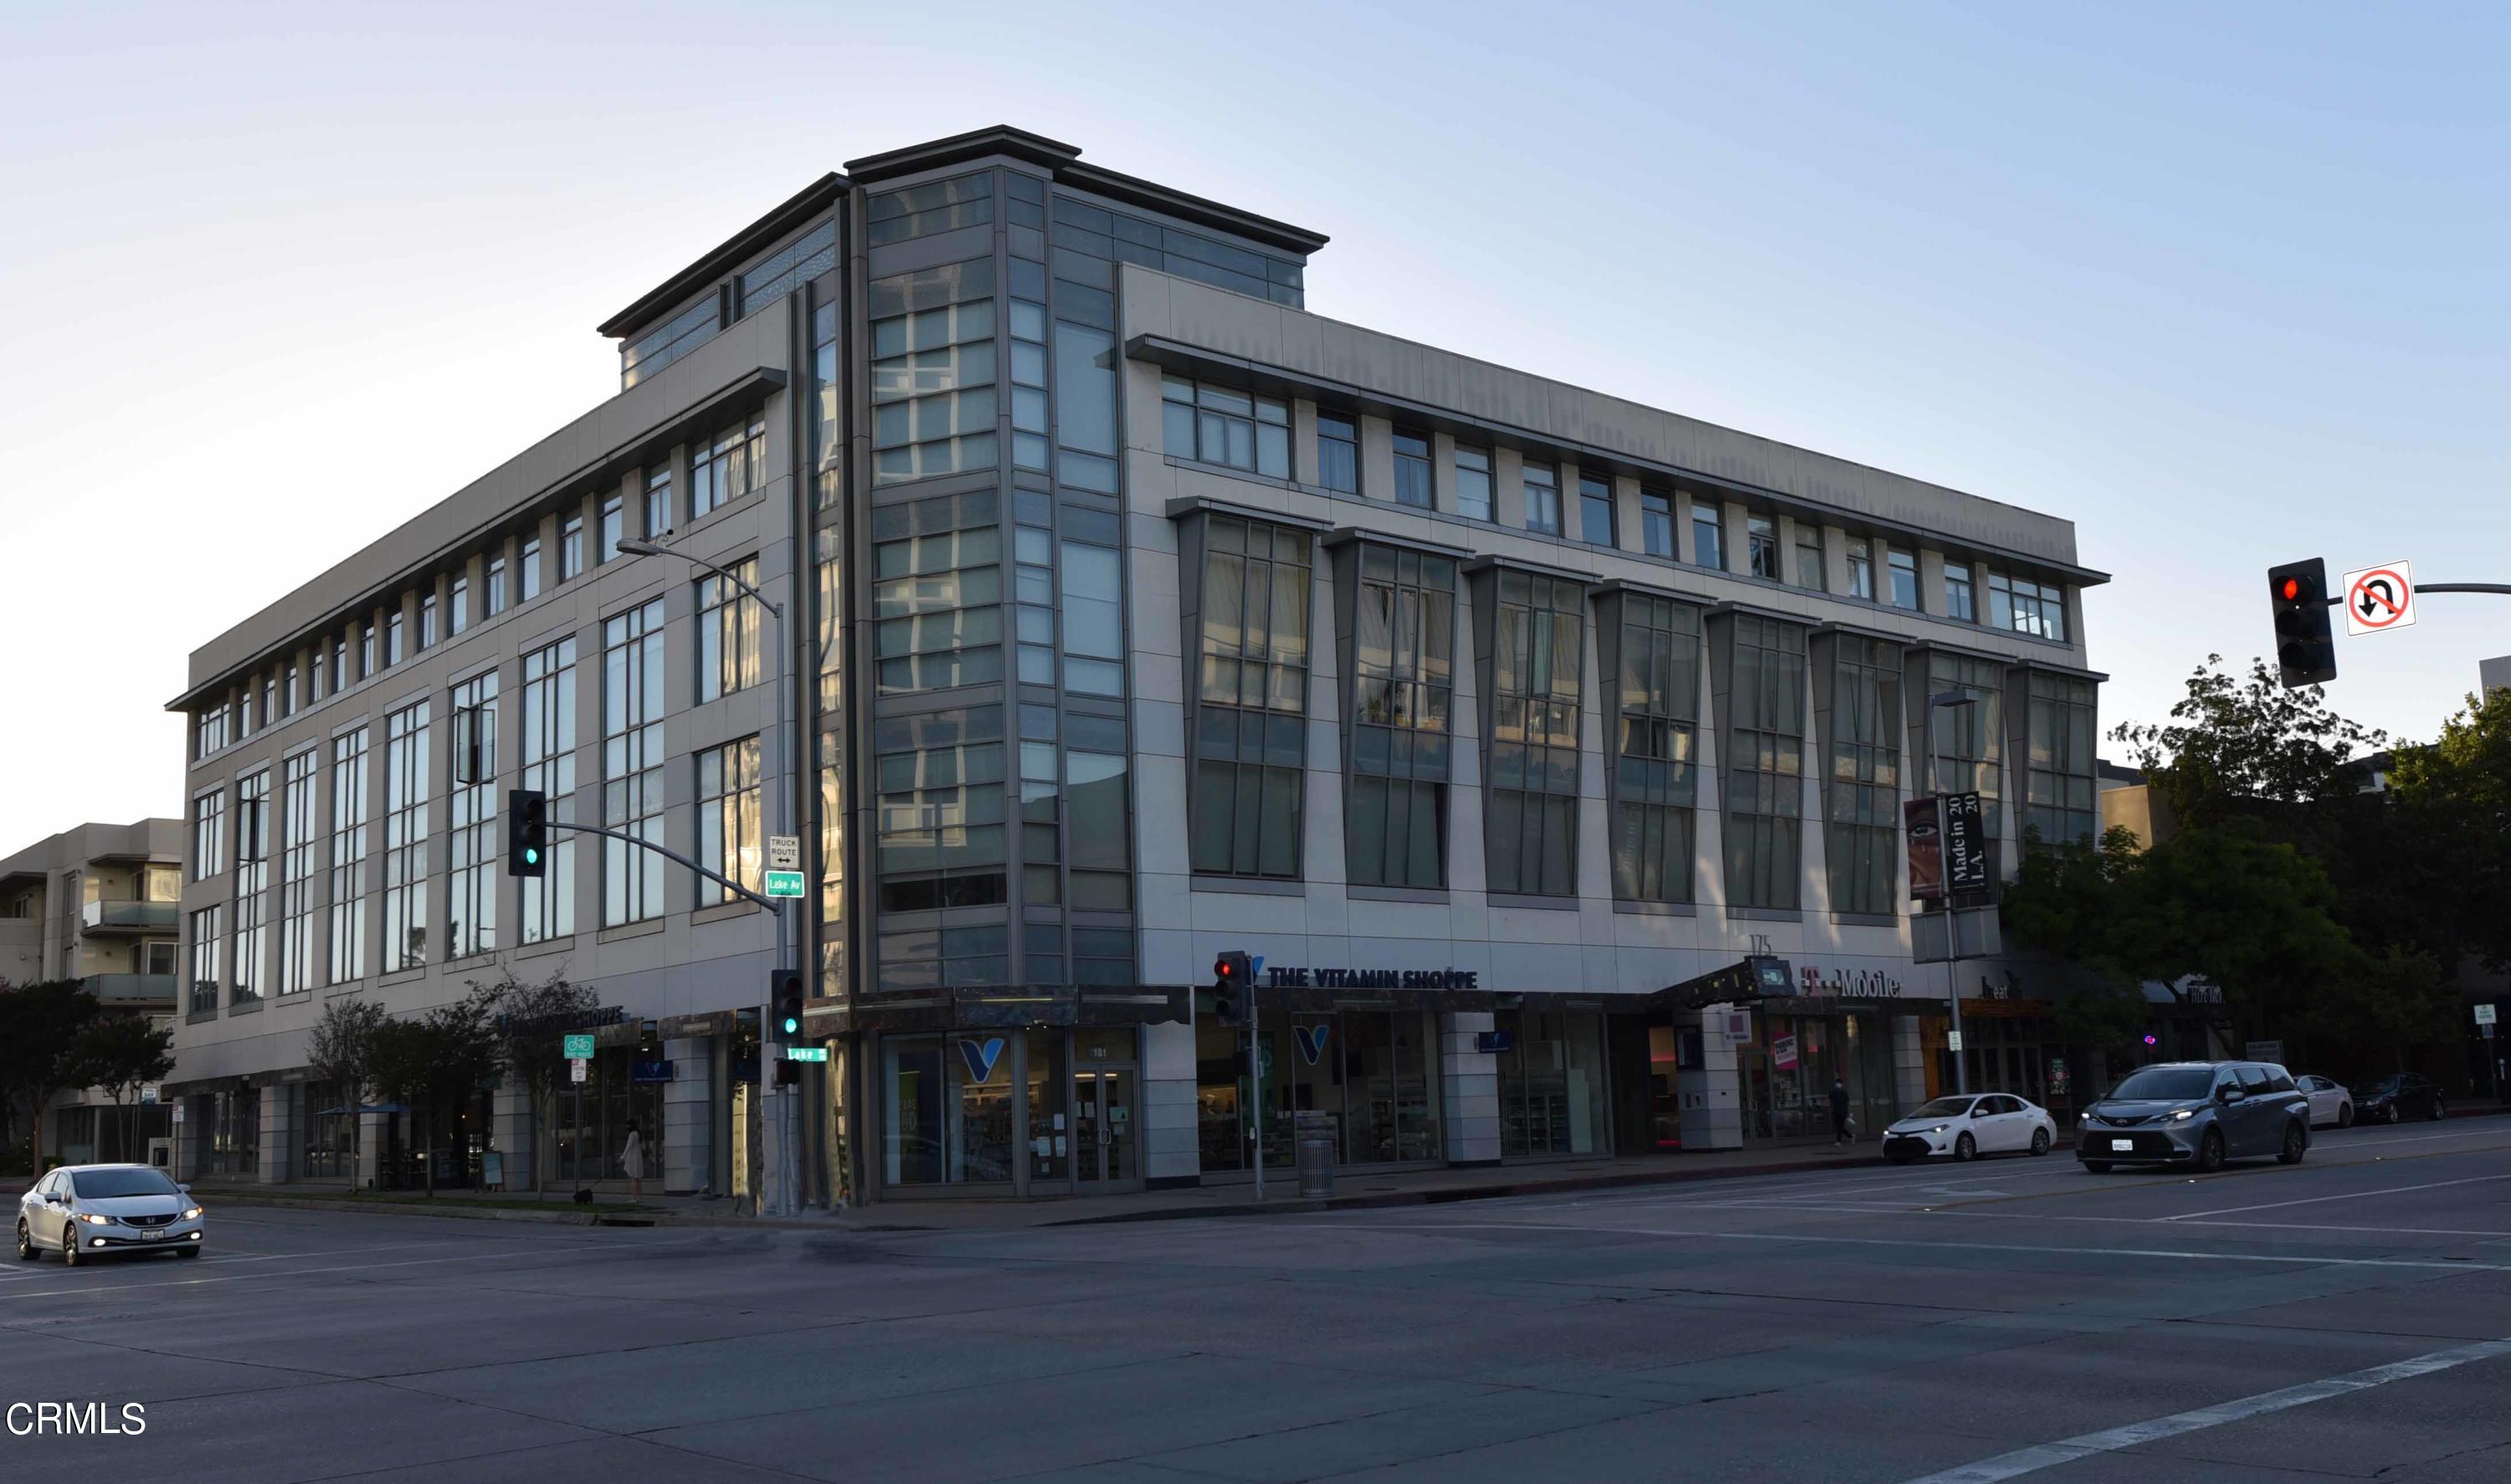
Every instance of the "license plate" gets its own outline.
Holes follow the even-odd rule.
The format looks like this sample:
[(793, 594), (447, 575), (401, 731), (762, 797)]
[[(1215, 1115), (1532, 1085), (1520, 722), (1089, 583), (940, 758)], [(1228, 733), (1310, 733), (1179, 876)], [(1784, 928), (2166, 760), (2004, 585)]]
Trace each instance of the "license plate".
[(2111, 1148), (2115, 1151), (2132, 1151), (2134, 1147), (2134, 1140), (2126, 1138), (2114, 1138), (2111, 1142)]
[(154, 1241), (163, 1240), (167, 1234), (163, 1230), (148, 1230), (139, 1233), (142, 1241)]

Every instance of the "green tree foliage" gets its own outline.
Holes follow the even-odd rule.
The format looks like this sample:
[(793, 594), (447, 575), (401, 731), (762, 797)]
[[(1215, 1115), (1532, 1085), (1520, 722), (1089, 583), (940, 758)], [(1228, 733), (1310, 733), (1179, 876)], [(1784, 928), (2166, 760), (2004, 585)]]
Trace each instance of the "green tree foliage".
[(73, 1078), (67, 1060), (69, 1047), (87, 1022), (100, 1012), (97, 1003), (78, 980), (39, 981), (0, 992), (0, 1128), (13, 1121), (12, 1111), (21, 1097), (32, 1105), (33, 1121), (28, 1144), (30, 1172), (35, 1166), (41, 1147), (45, 1107), (58, 1091), (85, 1084)]
[(2125, 722), (2110, 734), (2128, 746), (2157, 802), (2177, 827), (2202, 827), (2256, 813), (2261, 803), (2305, 804), (2343, 799), (2355, 790), (2346, 765), (2385, 745), (2383, 733), (2361, 726), (2331, 710), (2320, 687), (2285, 690), (2273, 669), (2256, 658), (2245, 682), (2222, 668), (2222, 656), (2210, 655), (2191, 677), (2167, 724)]
[(2398, 840), (2394, 853), (2413, 866), (2412, 879), (2425, 941), (2450, 963), (2461, 954), (2478, 957), (2494, 973), (2511, 972), (2511, 688), (2496, 688), (2482, 696), (2469, 695), (2465, 708), (2446, 722), (2435, 744), (2399, 751), (2389, 773)]
[[(373, 1029), (367, 1045), (367, 1076), (383, 1096), (411, 1108), (422, 1150), (431, 1152), (445, 1113), (469, 1098), (498, 1070), (501, 1046), (495, 1025), (496, 993), (476, 988), (462, 999), (437, 1007), (414, 1019), (387, 1021)], [(426, 1193), (432, 1198), (435, 1189), (434, 1159), (423, 1159)]]
[[(561, 1068), (551, 1037), (578, 1025), (599, 1006), (599, 997), (590, 987), (571, 983), (559, 972), (538, 983), (522, 983), (509, 968), (501, 979), (491, 983), (472, 982), (472, 991), (495, 997), (500, 1074), (527, 1092), (536, 1127), (549, 1113)], [(532, 1160), (534, 1190), (543, 1188), (542, 1160)]]
[(105, 1013), (90, 1017), (64, 1049), (63, 1085), (101, 1087), (113, 1100), (125, 1125), (124, 1151), (135, 1151), (137, 1116), (136, 1101), (141, 1085), (162, 1080), (173, 1069), (172, 1029), (156, 1025), (144, 1014)]

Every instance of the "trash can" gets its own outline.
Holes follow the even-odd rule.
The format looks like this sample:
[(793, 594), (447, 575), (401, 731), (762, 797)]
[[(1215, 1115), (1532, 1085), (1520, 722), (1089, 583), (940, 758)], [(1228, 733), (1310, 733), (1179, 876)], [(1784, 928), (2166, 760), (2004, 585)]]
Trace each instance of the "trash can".
[(1337, 1137), (1334, 1115), (1324, 1112), (1302, 1111), (1294, 1113), (1295, 1158), (1299, 1196), (1304, 1197), (1330, 1197), (1333, 1192), (1333, 1173)]

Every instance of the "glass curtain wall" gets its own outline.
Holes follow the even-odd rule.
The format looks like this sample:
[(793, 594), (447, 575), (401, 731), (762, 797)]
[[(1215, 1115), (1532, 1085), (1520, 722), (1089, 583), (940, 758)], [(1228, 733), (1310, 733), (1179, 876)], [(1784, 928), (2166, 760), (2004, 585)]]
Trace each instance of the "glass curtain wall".
[(1509, 1035), (1508, 1049), (1497, 1054), (1502, 1155), (1506, 1158), (1609, 1152), (1606, 1115), (1603, 1015), (1590, 1011), (1496, 1011), (1495, 1028)]
[(1371, 545), (1360, 548), (1353, 643), (1350, 801), (1346, 825), (1348, 879), (1358, 884), (1432, 888), (1446, 886), (1447, 782), (1449, 775), (1449, 715), (1452, 690), (1455, 564), (1449, 559)]

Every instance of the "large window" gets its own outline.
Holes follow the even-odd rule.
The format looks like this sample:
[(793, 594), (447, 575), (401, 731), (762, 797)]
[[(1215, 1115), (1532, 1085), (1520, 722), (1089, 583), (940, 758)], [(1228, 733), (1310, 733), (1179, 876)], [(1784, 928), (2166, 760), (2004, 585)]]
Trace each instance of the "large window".
[(1253, 395), (1223, 386), (1166, 375), (1163, 379), (1164, 442), (1170, 454), (1283, 479), (1292, 477), (1289, 406), (1279, 399)]
[[(1069, 906), (1083, 910), (1123, 911), (1131, 909), (1131, 838), (1125, 728), (1118, 719), (1073, 715), (1066, 718), (1061, 787), (1062, 828), (1070, 885)], [(1072, 983), (1131, 983), (1133, 959), (1130, 932), (1111, 934), (1076, 927), (1073, 932)], [(1023, 816), (1024, 831), (1036, 830), (1040, 790), (1029, 776), (1032, 744), (1024, 731), (1023, 745)], [(1060, 982), (1061, 975), (1050, 975), (1046, 982)]]
[(328, 983), (336, 985), (356, 981), (366, 973), (366, 914), (364, 896), (367, 888), (368, 728), (362, 726), (332, 739)]
[(263, 961), (269, 876), (271, 778), (267, 769), (239, 779), (236, 786), (236, 857), (234, 890), (235, 957), (229, 997), (236, 1002), (261, 998), (264, 993)]
[(1822, 538), (1819, 527), (1800, 523), (1796, 527), (1796, 586), (1817, 592), (1827, 591), (1828, 584)]
[(1827, 778), (1827, 857), (1832, 908), (1835, 912), (1882, 916), (1897, 912), (1896, 864), (1900, 829), (1898, 739), (1902, 722), (1900, 648), (1888, 642), (1843, 634), (1832, 637), (1835, 652), (1829, 722), (1831, 766)]
[(1429, 888), (1445, 887), (1456, 566), (1450, 559), (1366, 545), (1359, 550), (1354, 641), (1350, 799), (1346, 823), (1348, 879), (1359, 884)]
[(1062, 680), (1069, 693), (1118, 698), (1124, 694), (1123, 557), (1118, 545), (1122, 534), (1116, 516), (1067, 507), (1063, 515), (1065, 532), (1058, 547), (1062, 562)]
[(1737, 907), (1794, 911), (1799, 907), (1802, 753), (1805, 712), (1805, 631), (1798, 626), (1749, 614), (1733, 618), (1730, 689), (1725, 720), (1723, 830), (1728, 902)]
[(1776, 522), (1770, 517), (1754, 515), (1747, 518), (1749, 568), (1753, 575), (1772, 581), (1783, 581), (1782, 563)]
[(736, 282), (735, 312), (744, 316), (789, 293), (810, 279), (831, 270), (835, 264), (835, 225), (832, 220), (821, 222), (765, 257), (739, 276)]
[(1620, 598), (1619, 655), (1619, 740), (1615, 763), (1613, 857), (1614, 893), (1621, 900), (1668, 903), (1692, 902), (1700, 647), (1698, 609), (1667, 599), (1628, 592)]
[(542, 543), (537, 535), (522, 541), (518, 551), (518, 601), (527, 603), (536, 599), (543, 590)]
[[(985, 706), (878, 720), (874, 728), (877, 821), (875, 854), (882, 911), (895, 913), (1002, 904), (1007, 898), (1002, 707)], [(889, 983), (891, 953), (883, 946), (883, 983)]]
[[(1010, 301), (1013, 460), (1017, 468), (1045, 472), (1052, 468), (1046, 309), (1044, 304), (1014, 296)], [(1014, 294), (1021, 293), (1021, 285), (1015, 282)]]
[[(566, 638), (523, 656), (520, 788), (545, 793), (552, 821), (573, 821), (576, 785), (577, 710), (575, 639)], [(520, 886), (521, 940), (524, 945), (573, 934), (575, 841), (570, 832), (555, 832), (541, 877), (522, 879)]]
[(1946, 616), (1964, 622), (1976, 622), (1976, 610), (1972, 573), (1967, 564), (1956, 564), (1949, 561), (1945, 569), (1946, 597)]
[(2029, 691), (2027, 825), (2043, 844), (2090, 840), (2098, 831), (2097, 784), (2095, 774), (2095, 738), (2096, 687), (2092, 681), (2052, 675), (2035, 670), (2028, 674)]
[(484, 566), (483, 585), (484, 615), (493, 617), (504, 612), (508, 605), (507, 560), (499, 555), (488, 560)]
[(429, 749), (430, 705), (423, 701), (389, 716), (387, 722), (384, 887), (383, 971), (420, 967), (428, 961), (428, 864), (430, 767)]
[(985, 258), (877, 280), (869, 286), (875, 485), (888, 485), (989, 466), (997, 460), (994, 283), (992, 259)]
[(315, 984), (314, 946), (314, 880), (316, 869), (319, 749), (307, 749), (285, 760), (282, 802), (284, 838), (281, 860), (279, 993), (284, 996), (309, 991)]
[(2001, 836), (2001, 787), (2004, 733), (2002, 666), (1993, 662), (1937, 652), (1930, 654), (1929, 698), (1956, 691), (1973, 698), (1971, 705), (1929, 706), (1934, 793), (1979, 792), (1983, 802), (1983, 821), (1991, 840)]
[(722, 325), (718, 293), (711, 291), (694, 304), (620, 346), (623, 391), (714, 337)]
[(1329, 489), (1346, 493), (1358, 493), (1360, 488), (1360, 445), (1358, 425), (1355, 419), (1334, 413), (1320, 412), (1318, 416), (1319, 456), (1317, 483)]
[[(603, 498), (599, 506), (598, 540), (598, 561), (603, 564), (614, 560), (620, 555), (620, 544), (625, 535), (624, 494), (614, 492)], [(422, 632), (422, 648), (427, 641)]]
[(676, 523), (674, 506), (671, 466), (667, 464), (643, 470), (642, 528), (640, 533), (647, 538), (659, 538), (672, 530)]
[[(1077, 302), (1099, 293), (1060, 281), (1055, 289), (1059, 313), (1055, 328), (1055, 394), (1058, 453), (1057, 476), (1066, 486), (1111, 494), (1117, 489), (1117, 386), (1115, 341), (1112, 327), (1078, 322), (1076, 315), (1099, 320), (1098, 305)], [(1113, 319), (1110, 304), (1105, 318)]]
[[(603, 825), (659, 845), (663, 836), (664, 603), (657, 599), (604, 621), (604, 674)], [(602, 925), (613, 926), (658, 917), (663, 911), (663, 856), (624, 840), (603, 839)]]
[(1647, 555), (1669, 559), (1677, 557), (1675, 524), (1671, 497), (1662, 491), (1642, 490), (1641, 498), (1642, 548)]
[(763, 487), (767, 480), (765, 423), (763, 412), (719, 429), (713, 437), (690, 444), (690, 518), (693, 522), (727, 503)]
[[(763, 875), (763, 844), (760, 810), (760, 743), (754, 736), (697, 753), (698, 862), (754, 891), (761, 889)], [(697, 905), (708, 906), (738, 900), (718, 882), (698, 879)]]
[(1575, 828), (1579, 790), (1579, 727), (1585, 595), (1581, 583), (1505, 568), (1497, 573), (1493, 652), (1490, 659), (1492, 720), (1487, 747), (1487, 887), (1490, 891), (1569, 896), (1577, 894)]
[(195, 910), (189, 916), (192, 963), (187, 1002), (189, 1014), (214, 1013), (218, 1005), (223, 940), (223, 906)]
[[(492, 670), (452, 688), (450, 697), (456, 730), (452, 741), (457, 766), (449, 797), (446, 958), (455, 959), (494, 951), (499, 946), (496, 928), (498, 884), (503, 864), (497, 826), (498, 713), (498, 675)], [(463, 782), (461, 760), (468, 758), (476, 767), (473, 781)]]
[(878, 658), (877, 686), (883, 695), (997, 682), (1002, 676), (999, 496), (989, 489), (877, 507), (871, 517), (874, 636)]
[(1691, 502), (1691, 519), (1693, 529), (1693, 560), (1696, 565), (1707, 568), (1723, 570), (1726, 566), (1723, 553), (1721, 507), (1716, 502), (1695, 497)]
[(1299, 876), (1309, 634), (1310, 534), (1303, 530), (1214, 515), (1206, 519), (1200, 622), (1200, 676), (1193, 746), (1195, 769), (1190, 813), (1190, 864), (1197, 873), (1288, 879)]
[(585, 568), (584, 520), (580, 514), (570, 514), (563, 519), (560, 526), (558, 555), (558, 580), (563, 582), (580, 575)]
[(191, 870), (192, 880), (206, 879), (223, 870), (225, 863), (225, 836), (226, 799), (224, 790), (201, 795), (193, 801)]
[(1579, 481), (1580, 518), (1580, 539), (1593, 544), (1614, 546), (1618, 544), (1613, 490), (1610, 480), (1581, 473)]
[(205, 759), (228, 745), (231, 714), (228, 704), (222, 703), (216, 706), (205, 708), (195, 715), (194, 759)]
[(1493, 521), (1491, 463), (1489, 449), (1460, 446), (1454, 450), (1453, 467), (1455, 486), (1456, 513), (1467, 519), (1485, 522)]
[[(759, 606), (730, 580), (709, 571), (697, 583), (697, 641), (698, 701), (708, 702), (756, 683), (761, 678), (761, 616)], [(724, 565), (732, 575), (754, 589), (758, 572), (757, 559), (753, 557)]]
[(870, 195), (867, 215), (869, 245), (878, 247), (962, 227), (986, 223), (993, 219), (992, 176), (986, 171)]
[(2064, 643), (2067, 637), (2064, 589), (2054, 584), (2042, 584), (2002, 573), (1990, 573), (1989, 622), (1990, 626)]
[(1430, 438), (1425, 434), (1398, 428), (1393, 435), (1394, 476), (1394, 496), (1397, 503), (1420, 509), (1431, 509), (1434, 502)]
[(1865, 536), (1849, 536), (1846, 543), (1846, 559), (1848, 574), (1848, 596), (1871, 601), (1875, 595), (1872, 539)]
[(1529, 531), (1553, 535), (1561, 535), (1563, 528), (1563, 512), (1557, 472), (1552, 466), (1528, 462), (1523, 466), (1522, 484), (1526, 512), (1526, 527)]
[(1894, 548), (1887, 552), (1891, 606), (1910, 611), (1919, 611), (1921, 607), (1917, 560), (1914, 552)]

